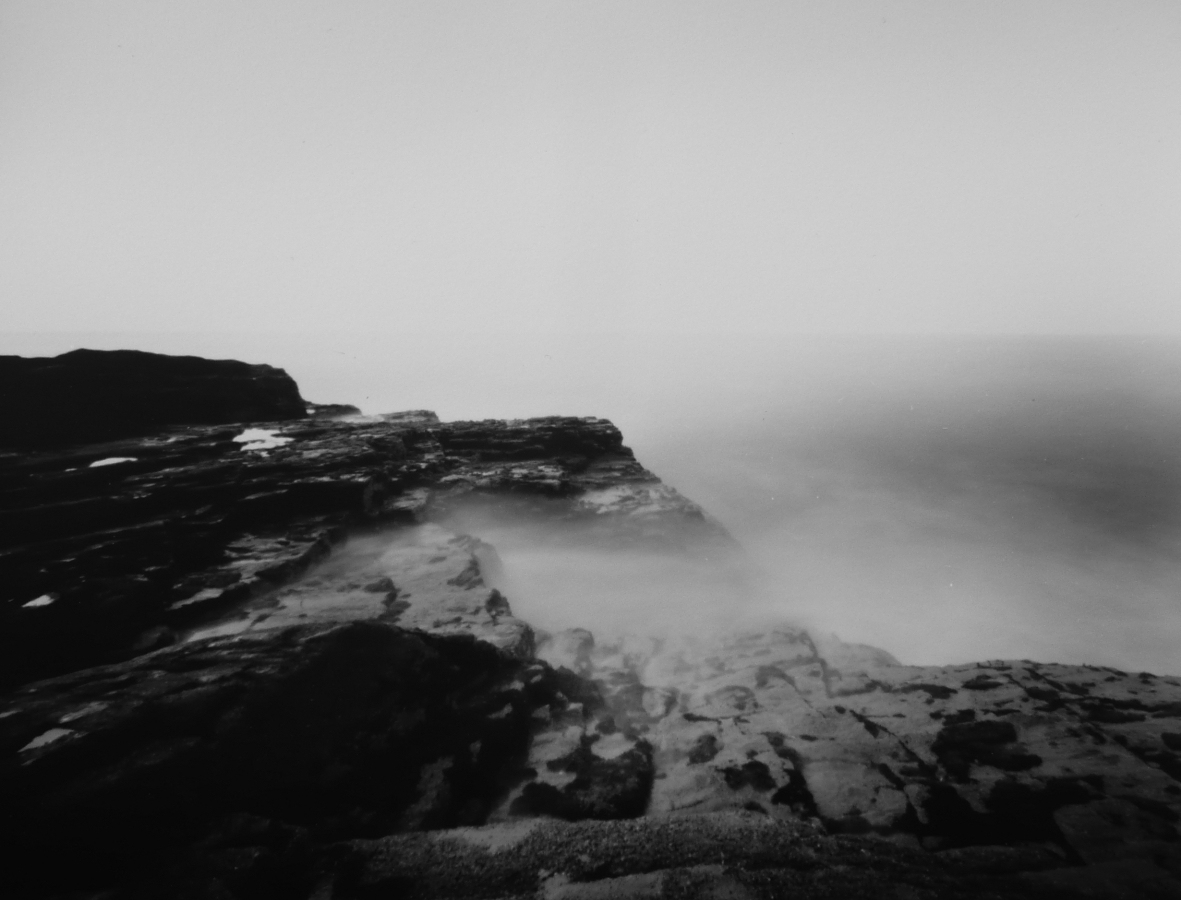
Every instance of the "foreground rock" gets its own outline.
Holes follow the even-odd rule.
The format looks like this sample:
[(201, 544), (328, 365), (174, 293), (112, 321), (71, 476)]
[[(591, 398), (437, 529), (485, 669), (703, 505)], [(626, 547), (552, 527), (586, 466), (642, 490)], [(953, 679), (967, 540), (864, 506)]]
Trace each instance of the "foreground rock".
[[(1061, 864), (1054, 855), (986, 853), (942, 857), (878, 841), (827, 835), (806, 823), (778, 820), (745, 811), (607, 822), (558, 823), (535, 820), (511, 826), (455, 829), (351, 842), (343, 852), (349, 864), (323, 884), (323, 895), (346, 897), (400, 897), (424, 900), (536, 897), (548, 900), (601, 900), (607, 898), (734, 898), (741, 900), (860, 898), (864, 900), (928, 898), (935, 900), (1101, 896), (1172, 896), (1168, 876), (1147, 878), (1138, 873), (1115, 887), (1116, 893), (1075, 893), (1042, 868)], [(1098, 887), (1111, 890), (1111, 881)]]
[(308, 626), (189, 643), (125, 663), (38, 683), (9, 696), (0, 723), (0, 805), (5, 811), (0, 839), (8, 860), (2, 876), (8, 888), (39, 894), (126, 886), (129, 880), (167, 896), (195, 863), (199, 879), (224, 875), (231, 890), (310, 890), (318, 864), (315, 849), (340, 838), (479, 823), (515, 775), (514, 767), (528, 746), (534, 710), (562, 704), (556, 680), (547, 666), (510, 657), (471, 637), (438, 638), (372, 623)]
[(1177, 765), (1181, 686), (1177, 680), (1023, 662), (937, 668), (902, 667), (878, 650), (815, 640), (803, 630), (779, 629), (712, 642), (596, 644), (588, 631), (542, 637), (538, 660), (508, 653), (470, 635), (406, 631), (376, 617), (364, 622), (252, 629), (168, 648), (131, 661), (29, 685), (7, 696), (0, 710), (0, 802), (7, 811), (5, 885), (18, 896), (117, 890), (117, 896), (506, 898), (511, 897), (1181, 897)]
[(614, 757), (639, 747), (653, 760), (652, 790), (645, 811), (648, 816), (750, 812), (779, 822), (813, 822), (824, 835), (865, 835), (931, 854), (953, 868), (1028, 874), (1021, 883), (1088, 896), (1181, 896), (1181, 848), (1176, 827), (1181, 811), (1181, 679), (1129, 674), (1110, 669), (1014, 662), (944, 667), (906, 667), (875, 649), (816, 640), (804, 630), (779, 628), (710, 641), (596, 643), (587, 631), (555, 635), (539, 648), (542, 659), (576, 669), (601, 689), (601, 704), (581, 729), (557, 728), (531, 746), (531, 765), (543, 782), (576, 747), (585, 757)]

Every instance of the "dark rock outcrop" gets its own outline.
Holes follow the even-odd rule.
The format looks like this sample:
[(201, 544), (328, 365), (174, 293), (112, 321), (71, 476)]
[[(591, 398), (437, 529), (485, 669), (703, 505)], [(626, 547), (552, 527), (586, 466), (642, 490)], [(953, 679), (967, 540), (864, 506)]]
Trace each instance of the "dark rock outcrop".
[(200, 854), (202, 865), (217, 867), (219, 844), (250, 848), (249, 869), (258, 871), (275, 852), (272, 831), (302, 845), (304, 859), (269, 859), (292, 884), (310, 878), (316, 861), (309, 850), (337, 840), (482, 822), (528, 748), (534, 710), (563, 705), (548, 667), (509, 656), (472, 637), (437, 637), (369, 623), (295, 627), (190, 643), (125, 663), (39, 683), (6, 698), (10, 710), (0, 721), (0, 843), (9, 861), (0, 877), (9, 890), (44, 892), (124, 887), (130, 872), (137, 881), (155, 881), (181, 862), (180, 847)]
[[(127, 658), (180, 631), (283, 585), (323, 557), (350, 532), (416, 521), (429, 510), (439, 516), (461, 504), (523, 504), (528, 515), (557, 520), (617, 539), (674, 545), (701, 540), (730, 541), (721, 528), (638, 464), (613, 425), (605, 420), (556, 417), (514, 422), (440, 423), (432, 413), (421, 411), (387, 416), (328, 420), (312, 418), (257, 430), (262, 440), (244, 442), (241, 428), (209, 426), (174, 429), (168, 435), (0, 456), (0, 686)], [(598, 497), (606, 497), (616, 506), (605, 510)]]
[[(938, 667), (905, 667), (887, 653), (786, 625), (722, 635), (613, 636), (576, 628), (548, 635), (517, 618), (499, 557), (478, 526), (524, 529), (531, 547), (650, 553), (687, 572), (739, 558), (724, 528), (637, 463), (612, 423), (592, 417), (445, 423), (423, 410), (367, 417), (348, 407), (303, 407), (298, 415), (250, 429), (205, 423), (95, 444), (45, 445), (0, 455), (0, 893), (28, 898), (469, 898), (738, 897), (1056, 898), (1181, 897), (1181, 679), (1021, 661)], [(734, 581), (717, 579), (718, 604), (731, 604)]]
[(84, 441), (99, 441), (150, 433), (171, 425), (274, 421), (305, 417), (308, 408), (293, 379), (280, 369), (235, 361), (172, 356), (131, 350), (105, 351), (81, 349), (50, 358), (0, 357), (0, 447), (32, 447)]

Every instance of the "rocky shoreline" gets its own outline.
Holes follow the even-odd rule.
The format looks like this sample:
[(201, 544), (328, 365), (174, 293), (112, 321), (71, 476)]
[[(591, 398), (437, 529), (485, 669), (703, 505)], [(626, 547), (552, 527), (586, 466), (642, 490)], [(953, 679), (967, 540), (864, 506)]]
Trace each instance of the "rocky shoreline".
[(1016, 660), (943, 667), (907, 667), (883, 652), (786, 625), (722, 636), (608, 637), (587, 626), (546, 634), (514, 615), (494, 545), (451, 526), (458, 509), (506, 511), (556, 537), (609, 549), (640, 547), (673, 561), (733, 563), (741, 550), (709, 515), (642, 467), (610, 421), (580, 418), (443, 423), (427, 411), (364, 417), (349, 407), (317, 407), (302, 403), (302, 418), (172, 424), (95, 443), (87, 436), (0, 452), (0, 685), (0, 797), (5, 895), (25, 897), (363, 898), (837, 897), (1181, 897), (1181, 678)]

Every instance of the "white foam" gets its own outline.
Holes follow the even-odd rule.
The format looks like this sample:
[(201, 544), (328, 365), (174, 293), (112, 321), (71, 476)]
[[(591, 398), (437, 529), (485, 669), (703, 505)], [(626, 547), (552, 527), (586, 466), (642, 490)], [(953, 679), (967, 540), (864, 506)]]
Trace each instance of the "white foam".
[(32, 608), (48, 606), (56, 600), (56, 597), (50, 594), (45, 594), (23, 604), (21, 608)]

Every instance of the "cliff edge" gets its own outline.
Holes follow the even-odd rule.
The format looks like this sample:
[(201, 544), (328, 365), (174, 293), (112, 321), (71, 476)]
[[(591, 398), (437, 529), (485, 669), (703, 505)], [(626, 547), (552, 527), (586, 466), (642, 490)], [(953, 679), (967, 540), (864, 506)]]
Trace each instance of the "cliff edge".
[(593, 417), (445, 423), (426, 410), (366, 417), (338, 408), (317, 415), (241, 425), (189, 424), (98, 443), (59, 444), (0, 455), (0, 678), (0, 842), (5, 895), (27, 897), (375, 898), (830, 897), (1181, 897), (1181, 678), (1014, 660), (945, 667), (907, 667), (879, 649), (843, 643), (788, 624), (733, 633), (607, 636), (586, 625), (545, 633), (515, 615), (505, 566), (485, 534), (455, 524), (509, 519), (562, 546), (593, 547), (608, 555), (643, 550), (693, 574), (742, 567), (741, 549), (707, 513), (642, 467), (611, 422)]

